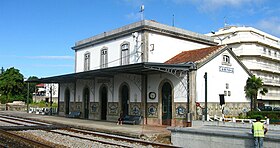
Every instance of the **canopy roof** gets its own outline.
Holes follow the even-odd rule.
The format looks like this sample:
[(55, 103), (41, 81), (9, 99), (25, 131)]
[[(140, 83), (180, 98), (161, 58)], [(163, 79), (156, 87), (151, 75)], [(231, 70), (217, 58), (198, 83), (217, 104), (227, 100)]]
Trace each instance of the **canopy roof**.
[(128, 74), (146, 75), (147, 74), (166, 73), (171, 72), (173, 73), (185, 71), (190, 71), (196, 69), (196, 67), (194, 63), (173, 64), (156, 63), (144, 62), (145, 63), (140, 63), (125, 65), (105, 68), (93, 70), (76, 73), (73, 73), (69, 74), (50, 77), (43, 78), (36, 80), (31, 80), (26, 82), (54, 83), (69, 82), (74, 82), (78, 79), (91, 79), (97, 77), (113, 77), (114, 75), (123, 73)]

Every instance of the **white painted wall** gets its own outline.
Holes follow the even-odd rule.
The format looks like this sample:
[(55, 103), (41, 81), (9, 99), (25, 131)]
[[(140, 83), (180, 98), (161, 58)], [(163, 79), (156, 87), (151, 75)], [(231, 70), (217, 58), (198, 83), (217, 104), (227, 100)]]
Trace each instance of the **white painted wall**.
[[(205, 72), (207, 72), (208, 78), (208, 84), (207, 82), (208, 88), (208, 102), (219, 102), (219, 94), (224, 94), (225, 89), (226, 90), (231, 91), (231, 96), (225, 96), (225, 102), (249, 102), (249, 100), (245, 98), (244, 86), (246, 85), (246, 81), (249, 76), (246, 72), (238, 63), (228, 52), (229, 51), (225, 51), (225, 52), (219, 55), (208, 63), (197, 70), (197, 75), (196, 79), (197, 83), (197, 93), (196, 91), (197, 96), (196, 101), (199, 102), (205, 102), (205, 83), (204, 76)], [(219, 66), (230, 67), (222, 64), (223, 54), (229, 55), (230, 57), (231, 64), (230, 68), (234, 68), (234, 73), (230, 73), (222, 72), (219, 71)], [(230, 84), (229, 85), (229, 89), (226, 89), (226, 83)]]
[(107, 98), (108, 102), (112, 102), (113, 100), (113, 92), (112, 88), (113, 90), (112, 83), (113, 79), (109, 79), (108, 81), (110, 82), (106, 83), (99, 83), (98, 80), (101, 79), (107, 79), (105, 78), (96, 78), (95, 87), (95, 91), (94, 89), (95, 95), (93, 102), (100, 102), (100, 91), (101, 87), (105, 86), (106, 88), (107, 86)]
[(78, 78), (76, 85), (76, 102), (83, 102), (83, 91), (86, 86), (89, 88), (90, 92), (90, 102), (93, 102), (94, 98), (94, 81), (92, 80), (79, 80)]
[[(76, 53), (76, 72), (80, 72), (84, 71), (84, 55), (86, 52), (90, 52), (90, 70), (99, 69), (100, 67), (100, 52), (103, 47), (107, 47), (108, 49), (108, 67), (118, 66), (120, 65), (121, 45), (124, 42), (129, 42), (130, 46), (130, 53), (131, 55), (130, 60), (130, 64), (133, 63), (137, 63), (141, 62), (141, 58), (138, 58), (140, 54), (137, 55), (135, 50), (137, 49), (135, 48), (136, 42), (136, 38), (133, 38), (132, 35), (128, 35), (123, 37), (112, 40), (89, 47), (82, 49), (77, 50)], [(141, 41), (141, 34), (139, 34), (138, 41)], [(138, 46), (141, 46), (140, 42), (138, 42)], [(138, 49), (141, 50), (141, 48)], [(139, 59), (138, 60), (138, 61), (135, 60)]]
[(64, 94), (65, 96), (65, 91), (68, 87), (69, 88), (70, 94), (70, 102), (74, 102), (74, 92), (75, 94), (74, 89), (74, 83), (60, 83), (59, 87), (60, 85), (60, 99), (59, 97), (60, 100), (58, 101), (64, 102), (65, 101), (65, 97)]
[(115, 75), (114, 80), (114, 102), (119, 102), (119, 95), (120, 87), (123, 83), (127, 83), (128, 84), (129, 92), (129, 101), (132, 102), (141, 102), (141, 97), (142, 99), (141, 92), (141, 76), (139, 75), (122, 74), (120, 75)]
[[(208, 47), (208, 45), (193, 42), (176, 38), (154, 33), (149, 33), (149, 42), (148, 40), (149, 46), (149, 62), (162, 62), (162, 63), (173, 57), (183, 51), (197, 49), (201, 48)], [(154, 49), (152, 52), (152, 45), (151, 47), (152, 43), (154, 45)]]
[[(131, 35), (129, 35), (102, 43), (89, 47), (82, 49), (76, 50), (76, 72), (80, 72), (84, 71), (84, 54), (89, 51), (90, 55), (90, 70), (99, 69), (100, 67), (100, 52), (103, 47), (108, 47), (108, 67), (119, 66), (120, 64), (120, 47), (123, 42), (130, 42), (130, 53), (131, 55), (130, 60), (130, 64), (135, 63), (140, 63), (141, 61), (140, 55), (141, 47), (141, 38), (142, 34), (139, 33), (138, 40), (137, 49), (136, 46), (136, 38)], [(164, 35), (153, 33), (148, 33), (148, 46), (149, 50), (148, 57), (148, 62), (160, 62), (162, 63), (183, 51), (208, 47), (208, 45), (203, 44), (171, 37)], [(153, 43), (154, 50), (151, 52)], [(139, 51), (137, 55), (137, 50)]]
[[(149, 75), (148, 78), (147, 89), (147, 93), (148, 99), (147, 97), (147, 102), (151, 103), (152, 102), (158, 102), (159, 100), (159, 95), (160, 91), (161, 91), (159, 87), (161, 82), (165, 80), (169, 80), (173, 83), (171, 84), (174, 88), (173, 87), (174, 94), (174, 102), (187, 102), (187, 91), (184, 87), (182, 83), (183, 82), (185, 85), (186, 86), (187, 84), (186, 77), (181, 79), (183, 81), (181, 82), (179, 79), (174, 76), (170, 74), (156, 74), (152, 75)], [(152, 100), (148, 96), (150, 92), (155, 92), (156, 94), (156, 98)]]

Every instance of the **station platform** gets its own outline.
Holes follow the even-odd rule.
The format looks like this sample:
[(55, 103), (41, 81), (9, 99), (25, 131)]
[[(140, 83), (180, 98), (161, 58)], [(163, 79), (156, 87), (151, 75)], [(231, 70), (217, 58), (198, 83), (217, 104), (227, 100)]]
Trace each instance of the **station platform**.
[(150, 141), (163, 143), (170, 144), (171, 140), (170, 142), (171, 133), (166, 127), (162, 126), (139, 125), (128, 125), (130, 124), (117, 125), (117, 122), (101, 121), (83, 119), (75, 118), (68, 118), (60, 116), (56, 116), (44, 115), (29, 113), (17, 111), (0, 111), (1, 116), (2, 115), (7, 115), (26, 118), (49, 123), (64, 125), (72, 127), (75, 127), (83, 129), (87, 129), (100, 132), (117, 135), (130, 137), (135, 138), (139, 138)]

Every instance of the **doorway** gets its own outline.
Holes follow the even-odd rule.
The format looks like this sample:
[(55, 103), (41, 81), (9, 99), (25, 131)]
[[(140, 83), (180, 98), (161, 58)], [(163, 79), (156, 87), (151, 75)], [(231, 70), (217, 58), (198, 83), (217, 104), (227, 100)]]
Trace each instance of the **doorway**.
[(65, 115), (68, 115), (69, 113), (70, 99), (70, 90), (67, 88), (65, 91), (64, 95), (65, 105)]
[(121, 112), (123, 115), (124, 116), (129, 114), (129, 104), (128, 106), (129, 102), (128, 103), (129, 99), (129, 90), (127, 85), (123, 85), (121, 88), (121, 92), (120, 90), (121, 94)]
[(83, 103), (84, 107), (84, 118), (87, 119), (89, 118), (89, 102), (90, 94), (89, 89), (87, 86), (85, 89), (84, 87), (83, 95), (83, 99), (84, 105)]
[(162, 87), (161, 92), (162, 96), (161, 100), (162, 98), (162, 125), (171, 125), (172, 115), (172, 88), (170, 84), (171, 83), (165, 82)]
[(107, 110), (108, 96), (108, 92), (106, 87), (104, 85), (101, 89), (100, 93), (100, 97), (101, 113), (101, 120), (107, 120)]

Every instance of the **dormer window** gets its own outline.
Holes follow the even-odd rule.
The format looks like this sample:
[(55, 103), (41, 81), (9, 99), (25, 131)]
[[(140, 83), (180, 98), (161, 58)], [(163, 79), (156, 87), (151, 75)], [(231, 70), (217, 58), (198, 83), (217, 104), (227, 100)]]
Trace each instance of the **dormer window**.
[(84, 71), (86, 71), (90, 70), (90, 53), (88, 52), (87, 51), (84, 55)]
[(223, 55), (223, 60), (222, 64), (225, 65), (230, 65), (230, 57), (227, 55)]

